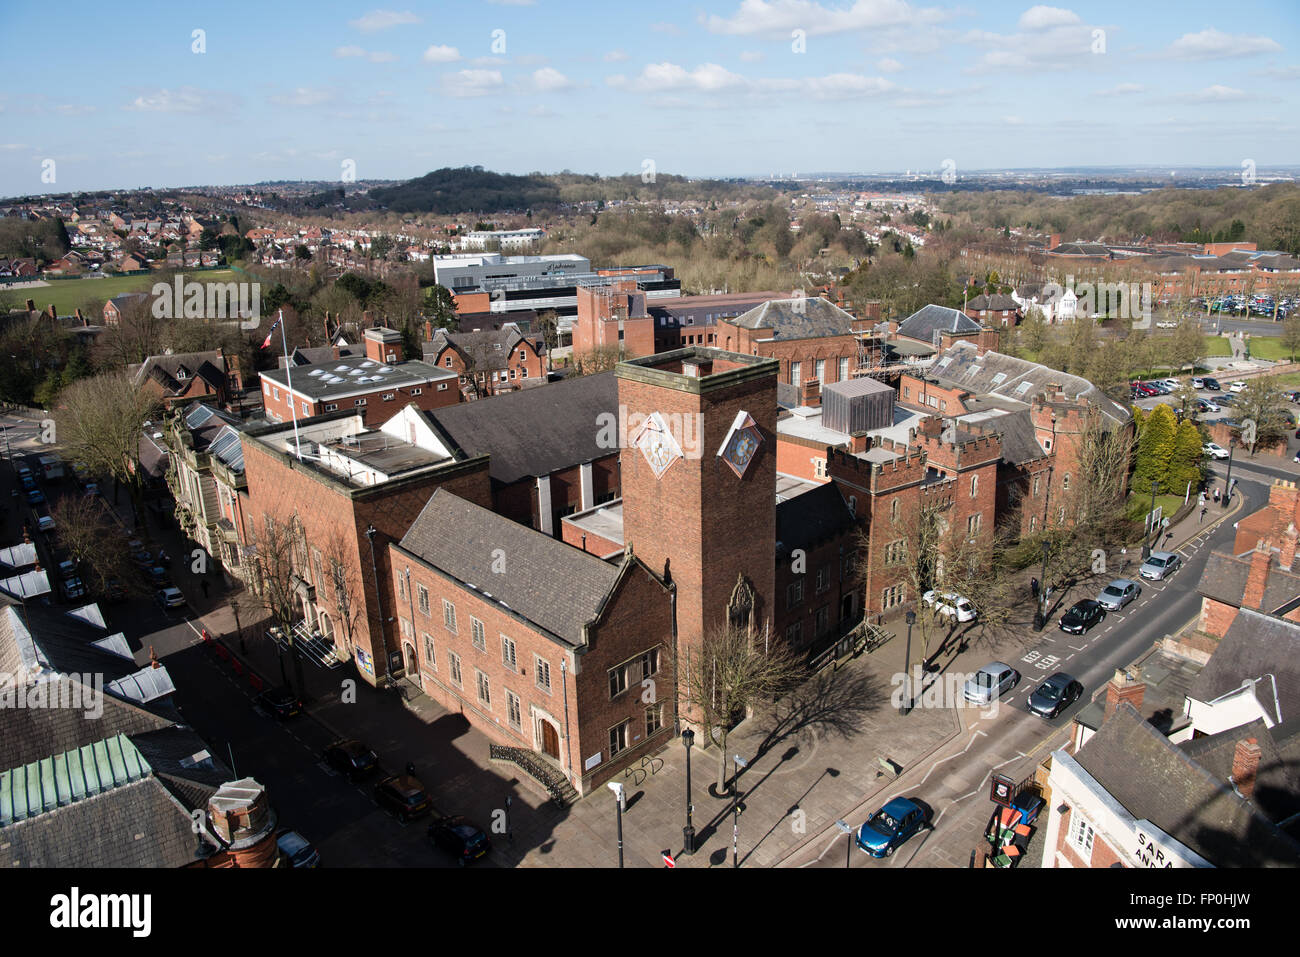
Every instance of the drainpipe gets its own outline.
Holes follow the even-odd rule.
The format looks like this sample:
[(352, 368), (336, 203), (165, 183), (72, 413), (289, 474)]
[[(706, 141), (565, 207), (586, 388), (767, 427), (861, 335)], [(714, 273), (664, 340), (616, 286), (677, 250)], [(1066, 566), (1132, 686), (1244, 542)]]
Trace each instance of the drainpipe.
[[(385, 677), (388, 673), (386, 640), (384, 632), (385, 619), (383, 610), (382, 589), (377, 570), (377, 565), (374, 546), (374, 537), (377, 531), (372, 524), (367, 527), (365, 534), (369, 542), (372, 567), (376, 590), (377, 606), (379, 617), (381, 642), (383, 649)], [(376, 670), (376, 685), (380, 679)], [(373, 651), (373, 641), (371, 650)]]
[(567, 696), (567, 660), (562, 657), (560, 665), (562, 677), (563, 699), (565, 730), (565, 765), (566, 774), (571, 784), (573, 775), (571, 755), (571, 741), (569, 727), (569, 716)]

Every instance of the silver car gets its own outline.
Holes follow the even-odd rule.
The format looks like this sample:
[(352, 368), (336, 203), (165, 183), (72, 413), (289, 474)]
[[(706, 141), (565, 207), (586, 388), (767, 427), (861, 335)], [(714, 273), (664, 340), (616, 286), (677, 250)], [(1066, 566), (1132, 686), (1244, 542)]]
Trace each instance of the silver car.
[(985, 705), (1010, 690), (1019, 682), (1020, 674), (1004, 662), (994, 662), (983, 667), (968, 680), (964, 687), (964, 700), (977, 705)]
[(1119, 579), (1113, 581), (1104, 588), (1096, 600), (1108, 611), (1119, 611), (1141, 594), (1141, 586), (1136, 582), (1126, 579)]
[(1159, 581), (1174, 573), (1182, 564), (1181, 557), (1174, 553), (1165, 551), (1153, 551), (1145, 562), (1140, 567), (1140, 576), (1147, 579)]

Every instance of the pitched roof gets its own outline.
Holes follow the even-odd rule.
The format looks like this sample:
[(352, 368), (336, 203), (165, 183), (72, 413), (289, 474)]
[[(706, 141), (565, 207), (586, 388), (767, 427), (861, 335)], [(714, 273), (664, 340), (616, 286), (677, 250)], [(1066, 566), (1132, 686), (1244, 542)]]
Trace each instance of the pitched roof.
[(846, 531), (854, 526), (855, 520), (837, 485), (832, 482), (819, 485), (813, 489), (786, 500), (778, 501), (776, 508), (776, 554), (779, 560), (797, 548), (808, 549)]
[[(1210, 554), (1196, 589), (1200, 595), (1240, 608), (1242, 604), (1255, 548), (1240, 556), (1216, 552)], [(1266, 613), (1282, 607), (1300, 595), (1300, 576), (1293, 571), (1279, 568), (1275, 560), (1271, 558), (1261, 604)]]
[(1262, 719), (1215, 734), (1195, 738), (1178, 744), (1182, 751), (1221, 781), (1232, 775), (1237, 743), (1254, 737), (1262, 752), (1251, 799), (1270, 820), (1279, 823), (1300, 811), (1300, 721), (1292, 721), (1270, 729)]
[(727, 320), (730, 324), (746, 329), (771, 329), (773, 338), (785, 340), (847, 335), (852, 334), (853, 328), (860, 320), (822, 297), (769, 300), (732, 319)]
[(426, 362), (435, 363), (439, 355), (448, 347), (454, 349), (468, 365), (472, 366), (475, 371), (493, 371), (506, 368), (509, 357), (518, 343), (526, 341), (536, 354), (543, 352), (542, 337), (538, 335), (524, 336), (514, 324), (506, 323), (499, 329), (488, 329), (469, 332), (451, 332), (439, 328), (432, 340), (423, 344), (423, 354)]
[(160, 384), (166, 391), (174, 393), (183, 390), (191, 379), (198, 376), (215, 389), (224, 385), (226, 377), (224, 356), (220, 350), (204, 352), (150, 356), (140, 365), (130, 367), (129, 372), (133, 377), (136, 385), (142, 385), (146, 379), (152, 379)]
[(898, 325), (897, 335), (929, 343), (933, 343), (936, 331), (957, 334), (978, 332), (982, 327), (964, 313), (956, 309), (930, 304), (919, 309)]
[[(1242, 608), (1189, 689), (1189, 696), (1199, 701), (1208, 702), (1241, 687), (1243, 683), (1271, 674), (1275, 677), (1281, 721), (1300, 716), (1300, 624)], [(1255, 694), (1268, 712), (1273, 712), (1272, 682), (1265, 677), (1256, 687)]]
[(1135, 818), (1148, 821), (1218, 867), (1300, 866), (1300, 844), (1267, 819), (1258, 807), (1235, 794), (1226, 780), (1217, 777), (1142, 718), (1129, 702), (1122, 702), (1075, 756), (1077, 763)]
[(489, 474), (494, 481), (509, 484), (523, 478), (539, 476), (618, 453), (616, 449), (601, 445), (601, 415), (618, 415), (617, 380), (613, 371), (572, 378), (538, 388), (513, 392), (424, 412), (425, 417), (452, 443), (469, 456), (490, 455)]
[(1016, 300), (1006, 294), (981, 294), (970, 299), (966, 305), (967, 310), (1017, 311), (1020, 307)]
[[(562, 542), (467, 501), (439, 487), (399, 544), (402, 549), (500, 606), (512, 611), (551, 635), (574, 646), (583, 644), (582, 626), (598, 617), (620, 573), (620, 568)], [(499, 574), (495, 556), (505, 554), (509, 573)]]

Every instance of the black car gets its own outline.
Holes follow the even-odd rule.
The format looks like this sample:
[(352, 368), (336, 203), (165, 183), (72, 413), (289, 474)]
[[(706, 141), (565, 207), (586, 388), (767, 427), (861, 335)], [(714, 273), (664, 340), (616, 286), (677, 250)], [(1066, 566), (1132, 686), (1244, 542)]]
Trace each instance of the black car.
[(1083, 690), (1082, 684), (1066, 673), (1059, 672), (1054, 674), (1041, 684), (1028, 698), (1029, 712), (1045, 717), (1052, 718), (1082, 696)]
[(412, 819), (429, 813), (431, 809), (431, 802), (420, 781), (409, 775), (387, 777), (374, 788), (374, 796), (377, 803), (386, 810), (395, 815), (404, 823)]
[(1207, 377), (1203, 379), (1203, 389), (1210, 391), (1222, 391), (1221, 386), (1217, 379)]
[(281, 720), (300, 714), (303, 706), (301, 700), (288, 689), (284, 687), (274, 687), (265, 690), (256, 697), (255, 704), (271, 715)]
[(323, 756), (328, 765), (351, 780), (362, 779), (377, 769), (378, 763), (375, 753), (356, 740), (340, 740), (326, 748)]
[(1060, 619), (1059, 629), (1068, 633), (1084, 634), (1105, 617), (1105, 611), (1097, 601), (1092, 599), (1086, 599), (1075, 603)]
[(484, 856), (491, 848), (491, 843), (483, 831), (463, 816), (453, 816), (437, 820), (429, 826), (428, 837), (435, 846), (455, 857), (461, 866)]

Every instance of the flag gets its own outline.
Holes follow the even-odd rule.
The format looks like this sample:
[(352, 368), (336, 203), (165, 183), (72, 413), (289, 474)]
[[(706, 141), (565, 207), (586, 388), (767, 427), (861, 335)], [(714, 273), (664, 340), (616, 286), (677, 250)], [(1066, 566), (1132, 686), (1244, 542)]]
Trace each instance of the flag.
[(259, 348), (265, 349), (269, 347), (273, 334), (279, 326), (282, 321), (282, 313), (281, 315), (272, 326), (269, 331), (267, 336)]

